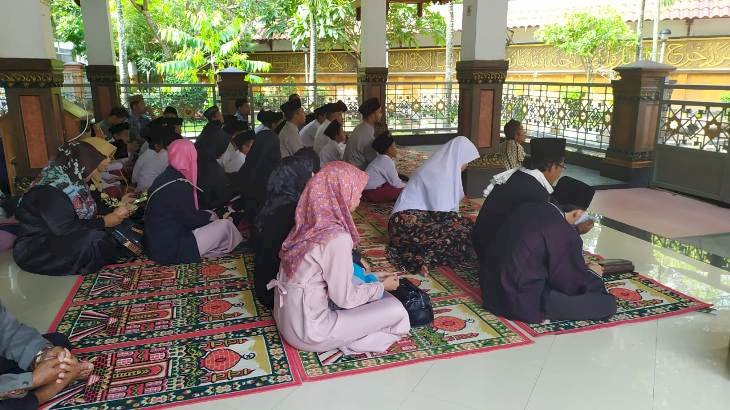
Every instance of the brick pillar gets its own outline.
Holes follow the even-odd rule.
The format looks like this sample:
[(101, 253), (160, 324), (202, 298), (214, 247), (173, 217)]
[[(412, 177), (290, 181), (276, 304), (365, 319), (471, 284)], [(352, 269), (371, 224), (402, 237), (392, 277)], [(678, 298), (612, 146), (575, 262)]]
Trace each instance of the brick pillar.
[(225, 115), (234, 115), (236, 111), (235, 100), (244, 97), (248, 97), (248, 83), (246, 79), (247, 72), (241, 70), (236, 68), (227, 68), (217, 73), (216, 80), (219, 96), (221, 103), (220, 110)]
[(65, 140), (63, 133), (63, 115), (60, 91), (60, 87), (63, 83), (63, 62), (54, 59), (18, 58), (0, 58), (0, 86), (4, 87), (6, 92), (12, 144), (16, 152), (6, 153), (6, 160), (15, 166), (16, 181), (11, 181), (11, 185), (24, 183), (35, 176), (55, 154), (58, 148)]
[(676, 67), (649, 61), (641, 61), (632, 64), (621, 66), (614, 69), (620, 74), (620, 79), (612, 81), (614, 98), (609, 145), (601, 170), (601, 175), (612, 178), (639, 184), (647, 184), (653, 160), (658, 122), (661, 108), (661, 95), (662, 87), (670, 73), (674, 71)]
[(508, 67), (508, 60), (479, 60), (477, 61), (459, 61), (456, 65), (456, 69), (459, 86), (458, 134), (468, 137), (477, 147), (481, 153), (495, 152), (499, 145), (501, 112), (502, 108), (502, 91)]
[(119, 79), (115, 65), (90, 65), (86, 67), (86, 75), (91, 87), (92, 98), (94, 103), (93, 110), (94, 116), (97, 121), (103, 121), (108, 115), (113, 107), (121, 105), (120, 100), (120, 96)]
[(378, 98), (383, 108), (383, 116), (380, 125), (384, 130), (386, 122), (386, 89), (388, 74), (388, 68), (384, 67), (360, 67), (357, 72), (358, 78), (358, 92), (361, 102), (373, 97)]

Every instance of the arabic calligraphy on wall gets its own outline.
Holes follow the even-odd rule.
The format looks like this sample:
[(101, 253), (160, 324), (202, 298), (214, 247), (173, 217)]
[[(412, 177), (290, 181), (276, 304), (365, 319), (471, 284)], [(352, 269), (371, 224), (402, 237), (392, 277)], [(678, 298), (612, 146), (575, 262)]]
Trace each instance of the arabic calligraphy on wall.
[[(705, 69), (730, 70), (730, 37), (721, 38), (704, 38), (674, 39), (669, 41), (666, 46), (665, 63), (673, 65), (679, 69)], [(573, 56), (569, 56), (552, 47), (540, 44), (509, 46), (507, 53), (511, 71), (573, 71), (582, 69), (580, 60)], [(439, 73), (444, 71), (445, 54), (443, 48), (424, 48), (420, 49), (396, 49), (388, 51), (389, 70), (390, 74), (405, 73)], [(267, 52), (250, 54), (251, 59), (269, 62), (272, 66), (270, 74), (300, 74), (304, 72), (304, 52)], [(357, 61), (353, 55), (342, 51), (318, 53), (318, 72), (322, 74), (355, 73), (357, 69)], [(633, 50), (625, 53), (605, 56), (605, 67), (613, 67), (633, 62)], [(458, 47), (455, 51), (455, 61), (459, 59), (459, 51)]]

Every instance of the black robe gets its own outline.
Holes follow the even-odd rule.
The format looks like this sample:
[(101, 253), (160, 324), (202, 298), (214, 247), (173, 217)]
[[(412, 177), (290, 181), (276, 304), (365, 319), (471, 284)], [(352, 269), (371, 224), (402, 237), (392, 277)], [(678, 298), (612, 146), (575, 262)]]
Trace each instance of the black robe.
[(124, 256), (125, 252), (105, 229), (103, 218), (79, 219), (68, 196), (59, 189), (48, 185), (41, 185), (31, 189), (23, 196), (15, 215), (20, 224), (18, 236), (13, 247), (13, 256), (19, 267), (28, 272), (54, 276), (79, 274), (84, 275), (96, 272), (105, 265), (116, 262), (118, 258)]
[[(580, 235), (565, 219), (564, 215), (555, 205), (530, 203), (517, 208), (505, 221), (497, 233), (499, 240), (492, 241), (480, 265), (480, 281), (484, 306), (493, 313), (511, 319), (532, 323), (539, 323), (546, 318), (550, 318), (548, 313), (551, 293), (555, 292), (564, 298), (585, 295), (595, 295), (595, 299), (586, 299), (587, 304), (567, 314), (573, 318), (598, 319), (615, 313), (615, 300), (606, 292), (602, 279), (589, 270), (584, 260)], [(593, 312), (597, 307), (600, 313)]]
[[(163, 264), (173, 264), (192, 263), (200, 261), (200, 256), (196, 241), (192, 231), (208, 224), (212, 215), (208, 212), (197, 210), (195, 206), (193, 193), (194, 187), (184, 180), (184, 176), (172, 166), (168, 166), (164, 172), (156, 178), (149, 190), (150, 194), (145, 212), (145, 249), (149, 257), (156, 262)], [(170, 181), (175, 181), (164, 187), (157, 190)]]
[(542, 184), (529, 174), (518, 170), (511, 176), (507, 182), (501, 185), (496, 185), (484, 202), (478, 215), (472, 234), (472, 239), (475, 250), (481, 260), (490, 243), (495, 238), (503, 223), (510, 215), (514, 211), (522, 205), (528, 203), (547, 203), (550, 195)]
[(270, 130), (263, 130), (257, 134), (253, 145), (244, 164), (235, 177), (236, 183), (235, 190), (242, 196), (236, 208), (240, 210), (245, 210), (248, 221), (253, 225), (256, 215), (265, 202), (268, 179), (271, 173), (281, 162), (280, 144), (278, 135)]
[(198, 158), (198, 178), (197, 183), (202, 192), (198, 192), (199, 204), (200, 209), (211, 210), (215, 210), (223, 207), (228, 204), (234, 196), (233, 188), (231, 182), (224, 169), (217, 161), (224, 153), (230, 144), (230, 139), (226, 133), (218, 126), (214, 123), (209, 123), (206, 127), (196, 143), (196, 147)]

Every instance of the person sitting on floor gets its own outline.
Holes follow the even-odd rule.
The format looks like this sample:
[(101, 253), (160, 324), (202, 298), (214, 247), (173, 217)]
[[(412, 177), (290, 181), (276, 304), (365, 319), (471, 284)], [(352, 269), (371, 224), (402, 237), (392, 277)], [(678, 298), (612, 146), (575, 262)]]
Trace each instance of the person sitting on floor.
[(395, 274), (383, 276), (379, 282), (355, 284), (352, 251), (359, 242), (360, 238), (351, 214), (359, 205), (361, 193), (367, 181), (367, 174), (344, 162), (337, 161), (328, 164), (309, 181), (301, 196), (295, 212), (295, 225), (287, 237), (280, 252), (281, 266), (277, 279), (268, 285), (275, 290), (274, 316), (281, 335), (292, 346), (302, 351), (321, 352), (339, 349), (346, 355), (369, 352), (383, 352), (410, 331), (410, 324), (408, 314), (402, 304), (388, 292), (397, 289), (399, 282)]
[(316, 134), (319, 127), (325, 120), (325, 114), (322, 107), (319, 107), (314, 110), (314, 116), (313, 120), (305, 125), (300, 131), (300, 138), (303, 146), (305, 147), (312, 148), (314, 145), (314, 139)]
[(491, 184), (484, 190), (486, 199), (479, 212), (472, 236), (472, 240), (476, 253), (480, 258), (500, 229), (503, 222), (508, 218), (509, 214), (525, 203), (547, 203), (553, 191), (553, 185), (560, 177), (565, 166), (565, 140), (556, 138), (534, 138), (530, 141), (531, 149), (531, 157), (524, 162), (527, 167), (516, 168), (497, 175), (493, 178)]
[(280, 142), (281, 155), (282, 159), (293, 155), (303, 147), (299, 134), (300, 128), (304, 125), (305, 117), (304, 111), (298, 99), (293, 101), (288, 101), (280, 106), (286, 120), (285, 124), (278, 133)]
[(363, 198), (370, 202), (393, 202), (397, 200), (400, 194), (406, 185), (399, 176), (393, 159), (397, 157), (397, 148), (393, 138), (387, 130), (376, 138), (372, 143), (372, 147), (378, 154), (376, 158), (369, 164), (366, 170), (368, 174), (368, 182), (363, 193)]
[(358, 109), (362, 116), (362, 122), (352, 130), (350, 138), (344, 154), (344, 160), (362, 170), (366, 169), (368, 164), (376, 157), (377, 153), (372, 147), (372, 143), (375, 137), (375, 126), (381, 121), (383, 113), (379, 99), (374, 97), (363, 102)]
[(230, 144), (235, 150), (234, 154), (230, 154), (224, 168), (227, 174), (234, 175), (239, 171), (246, 161), (247, 156), (250, 152), (256, 138), (256, 133), (252, 130), (248, 130), (246, 131), (238, 132), (232, 139)]
[(602, 268), (597, 264), (586, 265), (582, 251), (583, 243), (574, 225), (583, 211), (570, 206), (565, 212), (552, 203), (526, 203), (511, 213), (496, 233), (497, 240), (491, 242), (480, 264), (480, 283), (484, 307), (497, 315), (529, 323), (540, 323), (544, 320), (600, 320), (610, 318), (616, 311), (616, 299), (607, 292), (602, 279)]
[(114, 157), (115, 160), (123, 160), (129, 158), (129, 152), (128, 152), (130, 141), (131, 143), (129, 130), (130, 126), (128, 122), (123, 122), (111, 127), (110, 128), (110, 138), (109, 142), (116, 147), (116, 151)]
[(246, 124), (246, 128), (248, 128), (249, 118), (251, 114), (251, 107), (247, 98), (243, 97), (235, 100), (235, 105), (236, 109), (235, 116), (237, 120)]
[(232, 120), (225, 123), (222, 128), (224, 132), (228, 135), (230, 141), (224, 154), (218, 161), (227, 174), (234, 173), (238, 171), (242, 165), (245, 159), (245, 154), (241, 154), (240, 149), (236, 147), (233, 141), (235, 137), (244, 133), (248, 130), (248, 124), (245, 122), (237, 120)]
[(151, 187), (145, 212), (145, 248), (150, 258), (156, 262), (164, 264), (198, 263), (202, 257), (222, 256), (232, 251), (242, 240), (240, 233), (229, 219), (218, 219), (214, 212), (199, 210), (197, 180), (198, 176), (197, 163), (197, 151), (190, 141), (182, 139), (171, 143), (168, 147), (169, 166), (155, 181)]
[(126, 249), (122, 248), (105, 229), (119, 225), (130, 213), (126, 205), (134, 199), (128, 195), (123, 198), (123, 204), (110, 213), (102, 216), (97, 213), (99, 207), (93, 197), (89, 183), (95, 174), (102, 172), (109, 164), (115, 148), (100, 138), (94, 138), (95, 143), (106, 146), (103, 152), (87, 141), (67, 143), (60, 147), (57, 157), (46, 166), (28, 191), (22, 196), (15, 215), (20, 224), (18, 236), (13, 248), (13, 257), (18, 266), (25, 271), (46, 275), (84, 275), (92, 273), (126, 255)]
[[(198, 177), (197, 181), (197, 185), (201, 190), (198, 195), (200, 209), (213, 210), (218, 211), (227, 205), (235, 195), (233, 189), (232, 184), (224, 169), (219, 162), (220, 159), (226, 151), (230, 144), (229, 139), (227, 135), (219, 135), (219, 136), (197, 146)], [(220, 212), (218, 216), (223, 216)]]
[(162, 117), (171, 119), (174, 118), (179, 118), (177, 109), (176, 108), (171, 106), (167, 106), (164, 110), (162, 116)]
[(173, 129), (169, 127), (162, 127), (150, 126), (150, 142), (151, 148), (141, 154), (135, 164), (132, 175), (132, 181), (136, 186), (135, 191), (139, 193), (147, 191), (157, 177), (169, 166), (168, 155), (166, 148), (172, 141), (176, 139)]
[(99, 127), (103, 133), (107, 137), (111, 136), (110, 128), (128, 120), (130, 116), (129, 111), (125, 107), (121, 106), (117, 106), (112, 108), (107, 118), (102, 121), (98, 123)]
[(458, 215), (460, 203), (464, 196), (461, 174), (466, 168), (469, 162), (479, 158), (478, 150), (470, 140), (460, 135), (446, 143), (429, 158), (413, 175), (395, 204), (390, 217), (388, 227), (390, 242), (387, 251), (388, 257), (392, 264), (411, 273), (427, 274), (428, 270), (435, 267), (459, 262), (471, 254), (472, 248), (470, 236), (473, 223), (469, 219)]
[(255, 133), (258, 134), (262, 131), (266, 130), (273, 131), (283, 120), (283, 114), (280, 112), (276, 112), (269, 110), (261, 110), (257, 115), (257, 119), (261, 124), (255, 128)]
[(331, 122), (324, 132), (329, 139), (329, 141), (322, 149), (319, 154), (321, 166), (334, 161), (341, 161), (343, 156), (344, 148), (347, 138), (344, 130), (340, 122), (335, 120)]
[(36, 410), (78, 379), (86, 379), (92, 372), (93, 364), (87, 361), (80, 361), (70, 353), (71, 345), (67, 337), (59, 333), (51, 333), (42, 336), (38, 331), (21, 323), (0, 304), (0, 409), (16, 410)]
[(295, 212), (299, 198), (307, 183), (314, 173), (318, 172), (320, 168), (319, 159), (311, 148), (299, 150), (294, 156), (283, 159), (281, 163), (271, 174), (268, 180), (266, 200), (254, 223), (256, 241), (255, 242), (254, 279), (256, 294), (261, 302), (270, 309), (273, 305), (273, 291), (266, 288), (267, 284), (276, 277), (280, 266), (279, 252), (285, 239), (295, 224)]
[(506, 140), (500, 143), (499, 150), (504, 165), (506, 170), (509, 170), (521, 167), (525, 157), (525, 152), (522, 146), (526, 140), (526, 134), (521, 122), (520, 122), (511, 118), (504, 127), (504, 132)]
[(337, 121), (341, 124), (344, 124), (343, 117), (343, 113), (347, 111), (347, 105), (342, 101), (338, 101), (335, 103), (331, 103), (325, 104), (322, 108), (326, 119), (319, 126), (315, 135), (313, 148), (318, 155), (323, 148), (330, 140), (329, 136), (325, 135), (325, 131), (331, 122)]

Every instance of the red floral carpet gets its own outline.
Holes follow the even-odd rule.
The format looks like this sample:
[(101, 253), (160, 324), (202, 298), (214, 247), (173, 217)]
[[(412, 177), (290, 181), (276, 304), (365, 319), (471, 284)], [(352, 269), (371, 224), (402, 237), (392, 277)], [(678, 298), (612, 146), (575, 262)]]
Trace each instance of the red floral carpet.
[[(546, 321), (540, 324), (528, 324), (520, 322), (513, 323), (533, 337), (545, 335), (586, 331), (636, 322), (652, 320), (692, 312), (711, 307), (711, 305), (677, 291), (639, 273), (607, 274), (604, 281), (609, 292), (617, 299), (618, 309), (616, 315), (605, 321)], [(476, 300), (481, 300), (478, 276), (478, 266), (475, 261), (466, 261), (447, 267), (442, 267), (438, 269), (440, 275), (445, 275)], [(360, 212), (365, 214), (369, 219), (382, 225), (384, 231), (391, 206), (389, 205), (363, 204)], [(465, 200), (461, 206), (461, 214), (475, 219), (481, 206), (470, 200)], [(586, 258), (597, 260), (602, 256), (586, 253)]]

